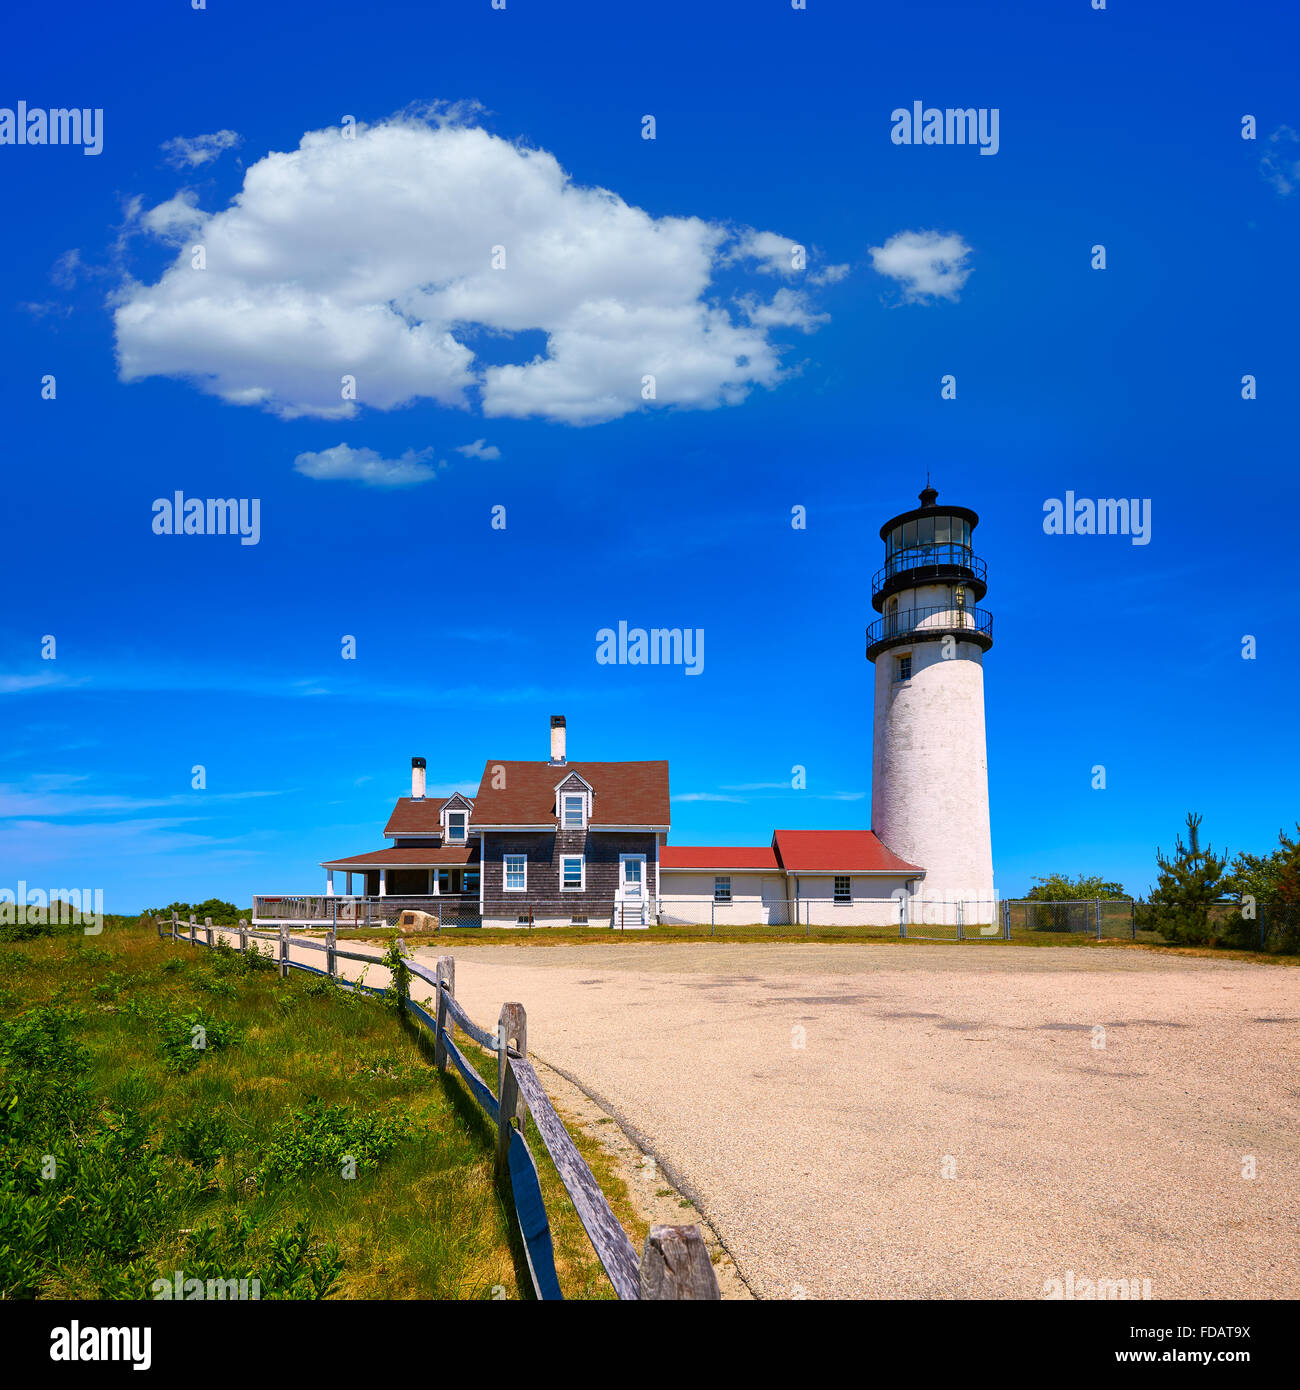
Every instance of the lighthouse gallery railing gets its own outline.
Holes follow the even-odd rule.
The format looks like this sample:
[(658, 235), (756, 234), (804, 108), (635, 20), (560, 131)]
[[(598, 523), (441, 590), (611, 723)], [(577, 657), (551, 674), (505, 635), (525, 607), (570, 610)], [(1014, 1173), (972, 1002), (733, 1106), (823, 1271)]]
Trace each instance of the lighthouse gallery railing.
[(967, 631), (992, 638), (992, 615), (986, 610), (978, 608), (961, 608), (951, 604), (904, 610), (886, 616), (869, 625), (866, 630), (866, 643), (868, 648), (878, 642), (915, 633), (926, 633), (932, 631), (936, 634)]

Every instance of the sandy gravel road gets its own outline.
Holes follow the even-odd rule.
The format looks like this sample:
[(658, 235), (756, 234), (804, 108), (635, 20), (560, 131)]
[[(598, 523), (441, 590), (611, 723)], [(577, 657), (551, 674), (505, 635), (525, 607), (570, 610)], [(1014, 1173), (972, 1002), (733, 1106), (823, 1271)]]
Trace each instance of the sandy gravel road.
[(1294, 1297), (1300, 1265), (1300, 971), (1284, 967), (1189, 959), (1119, 949), (698, 943), (563, 947), (464, 947), (456, 942), (457, 994), (476, 1019), (490, 1024), (507, 998), (526, 1004), (531, 1050), (578, 1081), (660, 1161), (718, 1231), (751, 1288), (762, 1297), (1041, 1297), (1049, 1280), (1150, 1279), (1153, 1297)]

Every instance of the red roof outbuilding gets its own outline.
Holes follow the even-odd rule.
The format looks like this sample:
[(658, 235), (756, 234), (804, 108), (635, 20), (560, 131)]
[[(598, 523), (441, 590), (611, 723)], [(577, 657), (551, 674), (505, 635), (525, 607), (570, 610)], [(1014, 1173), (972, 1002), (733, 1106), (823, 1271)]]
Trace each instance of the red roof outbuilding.
[(661, 868), (675, 869), (728, 870), (769, 870), (779, 872), (780, 868), (775, 851), (772, 846), (748, 847), (662, 846), (659, 858)]
[(911, 876), (924, 873), (923, 868), (906, 861), (885, 846), (872, 831), (792, 830), (776, 830), (773, 843), (781, 863), (787, 872), (892, 873)]

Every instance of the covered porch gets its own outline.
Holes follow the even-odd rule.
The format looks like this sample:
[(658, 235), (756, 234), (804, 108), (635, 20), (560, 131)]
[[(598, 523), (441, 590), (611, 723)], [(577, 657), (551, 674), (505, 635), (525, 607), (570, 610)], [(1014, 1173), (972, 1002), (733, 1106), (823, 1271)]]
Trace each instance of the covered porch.
[(405, 910), (421, 910), (450, 925), (478, 925), (480, 921), (480, 872), (478, 844), (448, 846), (397, 846), (325, 862), (325, 893), (260, 895), (254, 897), (253, 922), (289, 922), (314, 925), (376, 925), (393, 920)]
[(355, 888), (360, 896), (371, 897), (402, 896), (449, 896), (478, 898), (480, 882), (479, 850), (477, 843), (462, 845), (396, 846), (323, 863), (326, 874), (326, 896), (332, 896), (340, 886), (346, 896), (353, 896)]

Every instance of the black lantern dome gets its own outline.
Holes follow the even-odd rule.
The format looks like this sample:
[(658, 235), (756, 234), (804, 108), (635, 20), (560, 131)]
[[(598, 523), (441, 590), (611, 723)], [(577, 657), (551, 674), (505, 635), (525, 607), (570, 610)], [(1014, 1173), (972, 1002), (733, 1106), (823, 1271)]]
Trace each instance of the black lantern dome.
[[(949, 635), (975, 642), (985, 650), (992, 645), (990, 614), (974, 607), (987, 593), (986, 565), (972, 548), (972, 534), (980, 519), (971, 508), (939, 504), (937, 491), (928, 482), (917, 498), (921, 505), (890, 518), (878, 532), (885, 544), (885, 566), (872, 577), (872, 605), (884, 618), (868, 627), (868, 657), (873, 660), (878, 652), (916, 640), (929, 640)], [(951, 608), (935, 607), (898, 611), (900, 605), (889, 600), (921, 585), (949, 585), (954, 596)]]

